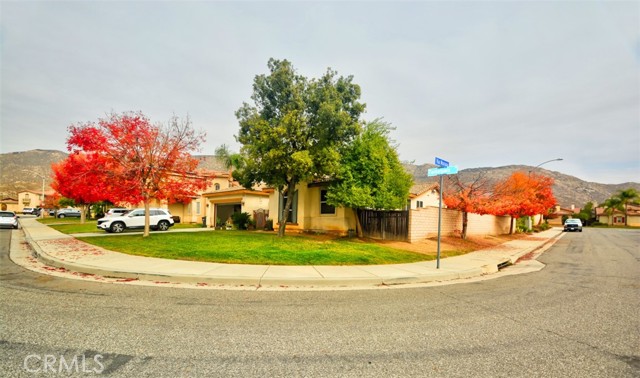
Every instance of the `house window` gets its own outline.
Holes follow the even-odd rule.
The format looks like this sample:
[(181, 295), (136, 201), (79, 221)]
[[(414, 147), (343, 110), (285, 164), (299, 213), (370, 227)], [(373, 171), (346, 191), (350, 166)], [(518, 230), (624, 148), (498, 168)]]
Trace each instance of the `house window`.
[[(287, 217), (287, 223), (297, 223), (297, 219), (298, 197), (298, 193), (296, 190), (293, 195), (293, 201), (289, 210), (289, 213)], [(278, 219), (282, 212), (287, 200), (288, 196), (287, 194), (281, 194), (279, 202), (279, 212)]]
[(321, 189), (320, 194), (320, 200), (321, 214), (334, 214), (336, 213), (335, 208), (335, 206), (329, 205), (326, 198), (327, 196), (327, 190), (325, 189)]
[(196, 214), (200, 215), (199, 214), (201, 213), (201, 204), (200, 202), (196, 202)]
[(624, 217), (622, 216), (617, 216), (615, 217), (614, 218), (614, 223), (617, 224), (624, 224)]
[(422, 208), (424, 207), (423, 202), (424, 201), (416, 201), (416, 207), (418, 208)]
[(214, 188), (216, 191), (220, 190), (220, 184), (218, 183), (216, 183), (214, 187)]

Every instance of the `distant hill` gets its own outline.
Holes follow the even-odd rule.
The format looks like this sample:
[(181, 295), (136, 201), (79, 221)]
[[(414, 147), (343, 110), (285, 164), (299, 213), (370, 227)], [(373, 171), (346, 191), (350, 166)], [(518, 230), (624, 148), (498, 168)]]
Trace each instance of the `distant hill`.
[[(45, 183), (47, 190), (50, 184), (51, 164), (66, 159), (66, 152), (51, 150), (32, 150), (30, 151), (0, 154), (0, 197), (17, 197), (17, 192), (27, 189), (41, 191), (42, 180), (38, 174), (46, 177)], [(555, 180), (554, 193), (561, 207), (569, 207), (573, 205), (580, 208), (589, 201), (601, 203), (615, 193), (623, 189), (634, 188), (640, 192), (640, 183), (633, 182), (621, 184), (604, 184), (588, 182), (572, 176), (553, 171), (537, 168), (537, 172), (550, 176)], [(506, 177), (518, 170), (527, 172), (534, 167), (520, 165), (513, 165), (501, 167), (490, 167), (467, 169), (458, 172), (464, 182), (474, 179), (477, 175), (483, 173), (490, 181), (496, 181)], [(416, 183), (434, 182), (438, 179), (426, 176), (428, 169), (435, 166), (430, 164), (417, 165), (413, 164), (404, 164), (406, 171), (413, 175)], [(224, 166), (213, 155), (197, 155), (201, 168), (212, 170), (225, 170)]]

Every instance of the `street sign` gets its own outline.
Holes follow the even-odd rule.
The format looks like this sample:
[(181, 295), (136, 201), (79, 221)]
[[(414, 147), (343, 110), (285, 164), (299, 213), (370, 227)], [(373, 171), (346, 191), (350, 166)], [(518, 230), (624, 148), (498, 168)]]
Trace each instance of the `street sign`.
[(435, 158), (435, 165), (439, 166), (440, 167), (447, 167), (449, 166), (449, 162), (443, 159), (436, 157)]
[(428, 177), (438, 176), (445, 175), (454, 174), (458, 173), (458, 167), (456, 166), (447, 166), (449, 167), (438, 168), (434, 168), (428, 169)]

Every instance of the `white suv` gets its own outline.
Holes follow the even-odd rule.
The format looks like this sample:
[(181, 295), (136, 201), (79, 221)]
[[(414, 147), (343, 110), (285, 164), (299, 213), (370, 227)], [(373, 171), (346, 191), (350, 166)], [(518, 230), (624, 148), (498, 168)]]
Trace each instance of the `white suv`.
[[(124, 215), (118, 216), (111, 216), (102, 218), (97, 221), (97, 227), (108, 232), (120, 233), (127, 229), (144, 228), (145, 220), (145, 210), (142, 208), (138, 209), (135, 209)], [(154, 209), (150, 209), (150, 228), (154, 230), (166, 231), (175, 224), (172, 217), (168, 210), (164, 209)]]

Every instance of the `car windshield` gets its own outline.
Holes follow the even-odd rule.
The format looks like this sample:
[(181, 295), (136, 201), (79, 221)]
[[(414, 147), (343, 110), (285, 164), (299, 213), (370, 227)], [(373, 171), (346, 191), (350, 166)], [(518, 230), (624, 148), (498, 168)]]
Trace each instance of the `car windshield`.
[(580, 220), (574, 219), (569, 219), (565, 221), (565, 224), (577, 224), (581, 223)]
[(0, 217), (14, 217), (15, 215), (14, 213), (10, 212), (0, 212)]

